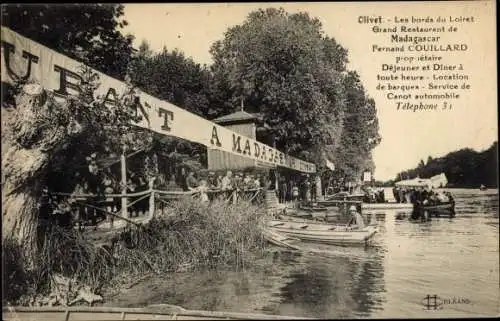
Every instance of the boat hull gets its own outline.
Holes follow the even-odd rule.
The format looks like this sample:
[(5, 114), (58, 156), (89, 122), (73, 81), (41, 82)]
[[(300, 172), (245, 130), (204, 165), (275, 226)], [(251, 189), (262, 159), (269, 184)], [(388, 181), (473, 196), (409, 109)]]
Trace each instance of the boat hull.
[(438, 211), (436, 212), (443, 211), (454, 211), (455, 205), (454, 203), (445, 203), (447, 204), (443, 204), (428, 206), (424, 206), (424, 210), (433, 211)]
[(360, 229), (349, 229), (349, 231), (345, 225), (340, 225), (313, 223), (309, 223), (291, 222), (274, 220), (267, 223), (267, 225), (272, 231), (277, 232), (283, 235), (298, 239), (302, 241), (314, 242), (335, 245), (366, 245), (375, 234), (377, 231), (376, 227), (370, 226)]
[[(362, 203), (362, 210), (366, 211), (375, 210), (396, 210), (412, 212), (414, 208), (414, 205), (410, 203)], [(443, 203), (445, 204), (433, 205), (423, 205), (423, 209), (431, 212), (454, 211), (455, 205), (454, 203)]]
[(364, 194), (354, 194), (352, 195), (338, 195), (326, 196), (325, 199), (327, 201), (359, 201), (359, 202), (363, 201), (363, 200), (365, 196)]
[(329, 209), (325, 207), (299, 207), (300, 210), (303, 211), (312, 213), (321, 212), (325, 212)]
[(363, 203), (362, 206), (362, 210), (380, 210), (384, 209), (393, 210), (399, 210), (412, 211), (413, 209), (413, 204), (409, 203), (402, 203), (390, 202), (392, 203), (386, 202), (388, 203)]

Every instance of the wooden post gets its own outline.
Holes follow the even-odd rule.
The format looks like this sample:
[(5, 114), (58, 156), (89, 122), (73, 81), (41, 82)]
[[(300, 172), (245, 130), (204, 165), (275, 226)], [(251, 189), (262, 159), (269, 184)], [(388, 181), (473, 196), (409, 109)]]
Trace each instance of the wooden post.
[(153, 186), (155, 179), (156, 178), (150, 178), (149, 183), (150, 198), (149, 199), (149, 218), (153, 218), (155, 215), (155, 195)]
[(122, 217), (127, 218), (128, 218), (127, 203), (127, 198), (123, 195), (127, 194), (127, 187), (126, 166), (126, 158), (125, 154), (126, 148), (127, 147), (123, 146), (122, 151), (121, 158), (120, 156), (121, 170), (121, 183), (122, 187), (121, 194), (122, 194), (121, 199), (121, 213)]

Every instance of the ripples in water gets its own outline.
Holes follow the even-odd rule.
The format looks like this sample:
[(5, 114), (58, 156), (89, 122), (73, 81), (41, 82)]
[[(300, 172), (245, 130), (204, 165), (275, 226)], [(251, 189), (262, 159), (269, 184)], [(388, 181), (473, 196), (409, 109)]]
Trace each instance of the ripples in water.
[[(373, 246), (369, 248), (349, 248), (303, 243), (308, 252), (302, 254), (278, 252), (271, 263), (262, 268), (243, 271), (209, 271), (177, 274), (148, 280), (121, 294), (106, 305), (131, 306), (139, 307), (157, 303), (175, 304), (192, 309), (222, 310), (244, 312), (257, 312), (308, 317), (331, 318), (387, 318), (492, 316), (499, 314), (499, 240), (498, 193), (491, 190), (483, 192), (476, 190), (449, 190), (456, 196), (456, 218), (434, 218), (429, 223), (410, 222), (407, 215), (389, 211), (373, 215), (380, 231), (375, 237)], [(426, 295), (436, 295), (441, 299), (466, 298), (471, 304), (444, 304), (441, 310), (427, 311), (422, 303)]]

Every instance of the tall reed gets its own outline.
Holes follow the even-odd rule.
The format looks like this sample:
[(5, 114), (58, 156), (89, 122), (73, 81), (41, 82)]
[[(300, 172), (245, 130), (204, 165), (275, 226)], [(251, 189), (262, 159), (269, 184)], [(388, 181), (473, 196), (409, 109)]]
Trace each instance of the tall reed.
[(120, 276), (137, 277), (151, 272), (164, 273), (227, 265), (239, 268), (250, 265), (254, 259), (262, 254), (266, 244), (262, 233), (261, 226), (264, 213), (256, 206), (248, 202), (242, 201), (235, 205), (220, 201), (205, 203), (187, 197), (171, 203), (161, 215), (154, 218), (143, 226), (130, 228), (116, 236), (113, 246), (100, 247), (82, 233), (53, 226), (45, 231), (40, 250), (36, 258), (36, 269), (28, 274), (18, 268), (22, 256), (13, 243), (2, 244), (4, 268), (4, 280), (8, 280), (10, 290), (3, 294), (12, 301), (18, 299), (21, 294), (32, 293), (48, 293), (49, 281), (54, 274), (59, 274), (78, 281), (89, 286), (93, 291), (100, 292), (101, 288), (112, 286)]

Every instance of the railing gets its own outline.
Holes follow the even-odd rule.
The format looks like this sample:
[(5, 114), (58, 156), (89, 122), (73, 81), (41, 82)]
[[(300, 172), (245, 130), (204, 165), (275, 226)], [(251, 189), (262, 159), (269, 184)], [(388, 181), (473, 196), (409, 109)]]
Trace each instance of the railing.
[[(122, 227), (129, 224), (137, 224), (147, 222), (156, 215), (163, 213), (170, 202), (188, 196), (199, 198), (202, 194), (201, 190), (185, 191), (169, 191), (154, 189), (151, 182), (147, 190), (139, 192), (123, 194), (99, 194), (50, 193), (54, 195), (65, 197), (66, 201), (70, 204), (71, 211), (74, 215), (75, 228), (82, 229), (89, 225), (95, 227), (98, 225), (104, 228), (109, 228)], [(211, 190), (206, 190), (207, 201), (221, 200), (229, 203), (236, 204), (240, 201), (247, 201), (257, 204), (263, 203), (264, 195), (262, 188), (253, 188), (255, 189)], [(125, 211), (121, 207), (122, 199), (127, 199)]]

